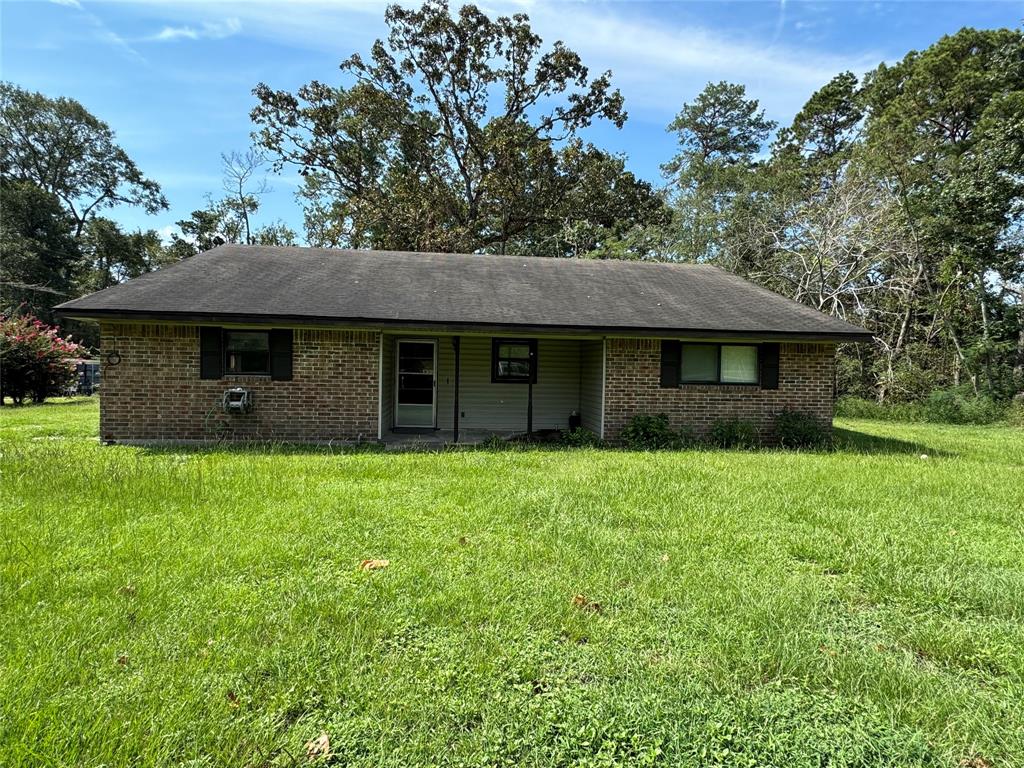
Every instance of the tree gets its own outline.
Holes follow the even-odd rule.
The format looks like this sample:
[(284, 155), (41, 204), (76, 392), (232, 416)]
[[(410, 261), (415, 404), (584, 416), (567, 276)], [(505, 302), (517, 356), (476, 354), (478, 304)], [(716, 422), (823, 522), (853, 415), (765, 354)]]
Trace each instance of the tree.
[(188, 218), (175, 222), (182, 233), (172, 233), (171, 242), (166, 248), (168, 261), (177, 261), (228, 243), (243, 243), (261, 245), (293, 246), (297, 244), (297, 234), (282, 221), (276, 221), (251, 230), (247, 237), (245, 233), (245, 224), (230, 201), (210, 199), (209, 208), (193, 211)]
[(223, 189), (226, 195), (219, 203), (222, 220), (232, 223), (237, 233), (232, 242), (240, 241), (250, 245), (255, 243), (251, 222), (251, 217), (259, 210), (259, 198), (270, 190), (265, 178), (255, 179), (256, 175), (265, 162), (263, 155), (253, 150), (244, 153), (234, 152), (222, 154), (223, 182)]
[[(1021, 240), (1013, 235), (1021, 229), (1024, 186), (1020, 163), (1023, 139), (1021, 102), (1024, 97), (1024, 35), (1018, 30), (964, 30), (944, 37), (923, 52), (912, 52), (894, 66), (881, 65), (868, 76), (865, 86), (867, 156), (878, 174), (889, 179), (896, 189), (913, 236), (921, 271), (920, 290), (915, 297), (915, 311), (928, 332), (938, 329), (931, 348), (941, 345), (949, 356), (949, 376), (954, 384), (964, 375), (976, 391), (983, 388), (997, 395), (1024, 385), (1005, 374), (995, 357), (1007, 358), (1000, 349), (1009, 341), (1001, 337), (1010, 307), (990, 286), (1011, 284), (1020, 272)], [(1017, 340), (1024, 328), (1017, 328), (1012, 335)]]
[(824, 188), (836, 183), (859, 138), (864, 113), (858, 79), (852, 72), (845, 72), (836, 76), (812, 96), (796, 116), (790, 126), (780, 131), (773, 149), (773, 162), (779, 164), (791, 159), (801, 166), (804, 173), (810, 175), (808, 180), (813, 187)]
[(23, 89), (3, 81), (0, 85), (0, 177), (5, 181), (29, 181), (56, 197), (75, 221), (75, 238), (81, 235), (89, 218), (100, 210), (117, 205), (140, 206), (149, 213), (155, 213), (168, 207), (157, 183), (145, 177), (128, 155), (116, 142), (114, 132), (75, 100), (64, 97), (53, 99)]
[(52, 319), (51, 307), (76, 295), (75, 286), (83, 271), (82, 255), (73, 235), (75, 223), (60, 205), (56, 197), (28, 181), (9, 181), (0, 184), (0, 255), (0, 293), (2, 297), (1, 311), (9, 314), (21, 308), (46, 319)]
[(720, 245), (734, 201), (744, 191), (756, 168), (755, 157), (776, 124), (767, 119), (755, 99), (747, 99), (745, 86), (721, 82), (708, 84), (692, 103), (685, 104), (667, 130), (677, 134), (680, 152), (661, 168), (669, 180), (675, 219), (673, 226), (679, 233), (678, 257), (697, 260), (713, 258)]
[(977, 392), (1003, 398), (1024, 387), (1024, 293), (1024, 37), (1019, 30), (962, 30), (891, 66), (883, 64), (859, 81), (851, 72), (836, 76), (811, 97), (790, 125), (780, 130), (768, 158), (755, 159), (753, 152), (765, 135), (756, 109), (739, 90), (721, 84), (682, 112), (674, 127), (683, 130), (683, 153), (666, 169), (678, 175), (677, 216), (694, 225), (679, 232), (685, 246), (795, 299), (841, 317), (855, 318), (875, 334), (875, 346), (840, 351), (841, 385), (883, 399), (917, 399), (936, 387), (965, 385)]
[(14, 405), (21, 405), (27, 397), (36, 402), (42, 402), (46, 397), (58, 394), (75, 379), (74, 359), (85, 355), (84, 349), (70, 340), (59, 336), (57, 328), (46, 325), (31, 315), (13, 316), (0, 315), (0, 405), (5, 397), (10, 397)]
[(280, 220), (258, 227), (254, 226), (253, 218), (259, 209), (260, 197), (271, 190), (265, 178), (256, 176), (266, 161), (262, 154), (253, 149), (243, 153), (235, 151), (222, 155), (223, 189), (224, 197), (217, 199), (208, 194), (206, 208), (193, 211), (188, 218), (175, 222), (182, 233), (172, 235), (172, 241), (167, 249), (171, 260), (179, 260), (227, 243), (237, 243), (267, 245), (295, 245), (297, 241), (296, 233)]
[[(390, 35), (374, 44), (368, 60), (354, 54), (340, 65), (351, 85), (334, 87), (314, 80), (293, 94), (260, 84), (253, 90), (259, 102), (252, 112), (255, 142), (273, 158), (275, 170), (293, 164), (302, 174), (307, 239), (313, 244), (442, 251), (540, 252), (571, 256), (631, 221), (641, 223), (654, 211), (661, 212), (655, 192), (603, 151), (578, 141), (578, 133), (600, 118), (621, 127), (626, 118), (620, 93), (612, 89), (609, 71), (591, 79), (579, 56), (557, 41), (546, 53), (524, 14), (491, 19), (473, 5), (463, 6), (454, 18), (444, 2), (433, 0), (414, 10), (391, 5), (385, 13)], [(603, 223), (577, 243), (578, 228), (596, 221)], [(582, 184), (598, 178), (604, 189), (584, 192)], [(583, 200), (589, 208), (574, 211), (572, 203)]]
[(116, 222), (103, 217), (93, 217), (87, 224), (81, 240), (82, 251), (91, 268), (82, 286), (85, 292), (97, 291), (149, 272), (168, 262), (170, 258), (163, 247), (159, 233), (154, 230), (129, 232), (124, 232)]

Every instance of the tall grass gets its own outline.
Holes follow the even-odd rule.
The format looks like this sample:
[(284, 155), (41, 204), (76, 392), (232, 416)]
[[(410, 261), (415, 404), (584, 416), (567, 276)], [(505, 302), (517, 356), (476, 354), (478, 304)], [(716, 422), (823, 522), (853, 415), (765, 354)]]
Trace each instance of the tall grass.
[[(1024, 764), (1024, 444), (1020, 430), (839, 421), (841, 449), (833, 452), (682, 452), (526, 451), (390, 454), (271, 449), (150, 450), (97, 445), (95, 405), (66, 404), (0, 411), (0, 766), (306, 765), (305, 742), (326, 732), (336, 765), (953, 765), (976, 758), (1008, 766)], [(363, 558), (387, 558), (389, 567), (366, 573), (357, 567)]]
[(962, 389), (947, 389), (936, 391), (921, 401), (905, 403), (883, 403), (856, 397), (844, 397), (839, 399), (836, 405), (836, 414), (841, 417), (901, 422), (918, 422), (981, 425), (1006, 422), (1016, 425), (1024, 425), (1024, 404), (999, 402), (985, 395), (975, 395)]

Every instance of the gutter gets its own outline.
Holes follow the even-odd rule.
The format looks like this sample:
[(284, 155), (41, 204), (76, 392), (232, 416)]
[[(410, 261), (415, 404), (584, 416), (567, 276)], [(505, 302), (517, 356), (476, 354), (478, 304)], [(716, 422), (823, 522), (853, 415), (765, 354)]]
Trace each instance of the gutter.
[(749, 329), (732, 330), (703, 328), (559, 325), (515, 323), (489, 323), (388, 319), (360, 317), (334, 317), (298, 315), (266, 315), (242, 313), (155, 312), (136, 310), (118, 310), (59, 308), (54, 310), (60, 318), (89, 321), (168, 322), (193, 325), (230, 324), (310, 326), (370, 329), (439, 330), (458, 332), (522, 333), (617, 336), (630, 338), (645, 337), (675, 337), (715, 339), (800, 340), (810, 342), (869, 342), (873, 335), (867, 331), (834, 332)]

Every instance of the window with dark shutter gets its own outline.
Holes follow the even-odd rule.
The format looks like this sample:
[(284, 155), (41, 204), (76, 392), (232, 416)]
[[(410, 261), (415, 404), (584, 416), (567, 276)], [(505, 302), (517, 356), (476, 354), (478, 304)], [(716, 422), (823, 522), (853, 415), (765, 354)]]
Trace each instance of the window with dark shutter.
[(779, 385), (780, 366), (779, 365), (779, 343), (766, 343), (761, 345), (760, 350), (760, 385), (762, 389), (778, 389)]
[(200, 379), (219, 379), (223, 377), (223, 360), (222, 329), (218, 327), (200, 327)]
[(263, 330), (240, 330), (230, 329), (223, 332), (225, 355), (225, 369), (228, 374), (249, 375), (266, 375), (270, 373), (270, 332)]
[(673, 388), (678, 387), (680, 382), (681, 342), (674, 340), (661, 340), (661, 363), (660, 386), (664, 388)]
[(269, 334), (270, 367), (271, 379), (276, 380), (282, 380), (286, 381), (292, 379), (293, 338), (293, 331), (289, 329), (272, 329)]

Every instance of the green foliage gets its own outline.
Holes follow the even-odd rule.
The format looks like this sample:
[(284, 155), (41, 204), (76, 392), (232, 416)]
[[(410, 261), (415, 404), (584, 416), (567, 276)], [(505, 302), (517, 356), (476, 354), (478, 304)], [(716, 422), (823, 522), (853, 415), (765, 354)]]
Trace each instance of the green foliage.
[(313, 81), (291, 93), (259, 84), (254, 90), (258, 103), (252, 112), (256, 141), (279, 168), (291, 164), (302, 172), (307, 240), (313, 244), (451, 252), (482, 251), (561, 256), (579, 255), (622, 239), (633, 226), (665, 220), (665, 209), (650, 185), (627, 171), (623, 160), (582, 141), (577, 135), (599, 119), (621, 127), (626, 118), (621, 94), (612, 88), (609, 71), (591, 79), (579, 56), (559, 42), (544, 52), (524, 13), (492, 19), (474, 5), (464, 5), (453, 15), (445, 2), (431, 0), (418, 9), (392, 5), (386, 10), (387, 39), (375, 41), (367, 58), (354, 54), (340, 65), (351, 85), (335, 86)]
[(907, 422), (930, 422), (956, 424), (989, 424), (1005, 420), (1011, 416), (1011, 405), (997, 402), (987, 395), (975, 395), (966, 388), (937, 389), (919, 401), (897, 403), (886, 403), (855, 397), (840, 398), (836, 405), (836, 415), (845, 417)]
[(712, 424), (708, 434), (710, 442), (717, 447), (726, 448), (753, 448), (759, 444), (759, 437), (757, 429), (754, 424), (747, 420), (736, 418), (722, 418), (715, 420)]
[(1019, 427), (1024, 427), (1024, 396), (1017, 396), (1011, 402), (1007, 409), (1006, 420), (1009, 424)]
[(0, 315), (0, 405), (5, 398), (10, 398), (14, 405), (21, 405), (27, 399), (40, 404), (48, 397), (61, 393), (75, 378), (74, 360), (85, 355), (85, 351), (76, 343), (60, 337), (56, 328), (48, 326), (31, 315), (11, 316)]
[(514, 447), (509, 441), (496, 434), (493, 434), (488, 437), (479, 444), (480, 448), (487, 451), (494, 451), (509, 450)]
[(843, 72), (817, 90), (762, 157), (770, 128), (740, 85), (712, 84), (682, 111), (668, 129), (680, 133), (682, 152), (663, 168), (676, 186), (671, 232), (659, 227), (631, 238), (668, 258), (710, 260), (814, 308), (868, 327), (877, 343), (842, 347), (838, 381), (841, 392), (888, 401), (916, 401), (932, 390), (968, 382), (973, 389), (1003, 402), (1024, 388), (1024, 217), (1024, 33), (1018, 29), (980, 30), (965, 28), (892, 65), (882, 64), (863, 78)]
[(145, 177), (123, 149), (116, 143), (114, 132), (76, 100), (62, 97), (54, 99), (20, 88), (12, 83), (0, 82), (0, 176), (5, 181), (29, 181), (58, 199), (75, 221), (75, 236), (80, 235), (88, 219), (99, 210), (120, 205), (140, 206), (150, 214), (169, 207), (157, 183)]
[(168, 254), (162, 243), (160, 236), (155, 230), (130, 232), (124, 232), (117, 223), (104, 217), (93, 217), (87, 223), (80, 239), (81, 251), (91, 267), (84, 282), (84, 292), (98, 291), (156, 269), (169, 261)]
[(55, 196), (29, 181), (3, 180), (0, 184), (0, 240), (0, 312), (12, 313), (20, 309), (48, 321), (52, 319), (51, 307), (76, 296), (76, 284), (84, 269), (82, 255), (74, 238), (75, 222), (64, 210)]
[(830, 440), (830, 431), (822, 422), (813, 415), (793, 410), (784, 410), (775, 416), (775, 432), (782, 446), (788, 448), (813, 448), (822, 447), (828, 444)]
[(599, 436), (592, 431), (583, 427), (577, 427), (576, 429), (564, 432), (562, 439), (562, 444), (568, 447), (578, 448), (597, 447), (602, 447), (604, 443)]
[[(0, 483), (0, 617), (5, 651), (0, 655), (1, 764), (13, 768), (51, 762), (81, 766), (305, 765), (305, 742), (328, 733), (334, 758), (309, 765), (596, 766), (955, 766), (977, 754), (993, 765), (1016, 765), (1024, 754), (1018, 681), (1024, 678), (1022, 589), (1015, 547), (1019, 546), (1024, 432), (1014, 428), (840, 422), (865, 444), (810, 456), (776, 451), (653, 453), (555, 450), (351, 453), (293, 446), (142, 449), (98, 444), (96, 401), (0, 410), (3, 479)], [(369, 573), (357, 569), (363, 558), (388, 558), (390, 567)], [(573, 605), (576, 593), (602, 605), (600, 613)]]
[(721, 256), (724, 234), (730, 225), (730, 212), (739, 204), (737, 198), (743, 195), (755, 166), (754, 157), (775, 126), (774, 122), (767, 120), (756, 99), (747, 99), (745, 86), (721, 82), (709, 83), (693, 102), (685, 105), (666, 130), (677, 134), (680, 152), (661, 168), (670, 184), (673, 219), (672, 225), (678, 244), (670, 247), (677, 257), (687, 260), (702, 260)]
[(623, 445), (632, 450), (659, 450), (666, 449), (671, 450), (685, 448), (693, 443), (692, 433), (688, 430), (672, 430), (667, 415), (663, 414), (656, 415), (635, 415), (620, 433), (620, 439)]

